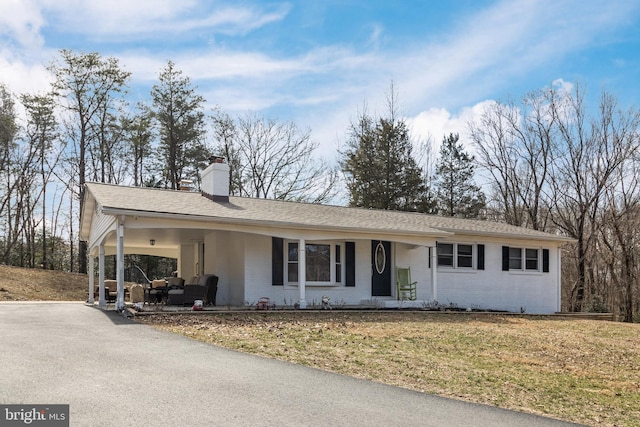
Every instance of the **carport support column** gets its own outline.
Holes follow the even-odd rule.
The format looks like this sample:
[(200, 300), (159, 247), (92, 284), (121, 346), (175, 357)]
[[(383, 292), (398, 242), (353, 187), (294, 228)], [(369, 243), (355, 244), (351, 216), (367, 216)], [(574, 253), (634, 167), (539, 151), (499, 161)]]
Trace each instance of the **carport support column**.
[(562, 312), (561, 297), (561, 289), (562, 291), (561, 282), (561, 258), (562, 248), (558, 246), (557, 249), (557, 269), (556, 273), (557, 277), (557, 297), (556, 312)]
[(94, 277), (95, 276), (94, 267), (95, 258), (91, 252), (90, 250), (89, 252), (89, 256), (88, 260), (89, 264), (89, 291), (88, 298), (87, 302), (90, 304), (94, 304), (94, 292), (95, 288)]
[(117, 240), (116, 263), (117, 297), (115, 310), (119, 311), (123, 310), (125, 306), (124, 301), (124, 219), (122, 218), (119, 222), (117, 228)]
[(438, 263), (437, 254), (437, 247), (435, 246), (430, 248), (431, 256), (431, 272), (432, 294), (432, 300), (437, 302), (437, 261)]
[(104, 245), (102, 242), (99, 246), (99, 259), (98, 263), (99, 275), (99, 301), (98, 303), (100, 307), (106, 307), (105, 290), (105, 283), (104, 285), (105, 278), (105, 250)]
[(298, 271), (299, 293), (299, 305), (300, 309), (306, 309), (307, 305), (305, 293), (306, 289), (306, 246), (305, 239), (300, 239), (298, 245), (299, 256), (298, 261)]

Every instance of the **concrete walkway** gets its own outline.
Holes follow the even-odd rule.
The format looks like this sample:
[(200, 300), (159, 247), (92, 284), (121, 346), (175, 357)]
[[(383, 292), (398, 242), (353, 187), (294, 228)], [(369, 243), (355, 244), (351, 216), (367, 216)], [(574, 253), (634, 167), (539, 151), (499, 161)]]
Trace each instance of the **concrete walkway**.
[(521, 426), (553, 426), (570, 425), (553, 420), (441, 398), (269, 359), (238, 353), (154, 329), (81, 303), (0, 303), (0, 404), (70, 404), (70, 426), (202, 426)]

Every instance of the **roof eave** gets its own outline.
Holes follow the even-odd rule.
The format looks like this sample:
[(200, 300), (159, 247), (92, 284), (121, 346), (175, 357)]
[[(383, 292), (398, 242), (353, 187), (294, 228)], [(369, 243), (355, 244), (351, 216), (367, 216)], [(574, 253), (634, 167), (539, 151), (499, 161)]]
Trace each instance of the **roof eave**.
[(360, 227), (349, 227), (318, 225), (281, 221), (243, 219), (187, 214), (179, 214), (162, 212), (124, 209), (102, 206), (102, 214), (116, 216), (120, 215), (144, 217), (158, 219), (171, 219), (195, 221), (208, 222), (217, 222), (225, 224), (250, 225), (296, 229), (336, 231), (359, 233), (376, 233), (388, 235), (417, 236), (416, 235), (432, 238), (446, 238), (456, 234), (448, 231), (434, 230), (430, 232), (411, 231), (394, 229), (384, 229)]
[[(575, 239), (563, 236), (558, 236), (551, 234), (531, 235), (519, 233), (500, 232), (498, 231), (455, 230), (450, 232), (455, 235), (464, 235), (486, 237), (500, 237), (509, 239), (543, 241), (553, 241), (561, 243), (572, 243), (577, 241)], [(446, 231), (450, 231), (448, 228)]]

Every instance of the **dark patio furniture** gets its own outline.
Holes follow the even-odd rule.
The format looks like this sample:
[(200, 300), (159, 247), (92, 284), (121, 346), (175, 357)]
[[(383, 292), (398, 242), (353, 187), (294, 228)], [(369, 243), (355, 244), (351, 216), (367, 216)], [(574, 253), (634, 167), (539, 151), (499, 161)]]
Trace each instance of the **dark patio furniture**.
[(150, 303), (160, 303), (166, 299), (166, 292), (168, 291), (167, 282), (163, 279), (158, 279), (152, 281), (149, 288), (145, 289), (145, 302)]
[(172, 277), (167, 280), (166, 299), (167, 305), (177, 304), (173, 301), (181, 299), (184, 291), (184, 279), (180, 277)]
[[(106, 302), (115, 302), (117, 298), (117, 280), (108, 279), (104, 280), (105, 288), (105, 298)], [(129, 290), (125, 285), (124, 290), (124, 296), (126, 300)], [(95, 298), (99, 298), (99, 287), (96, 291)]]
[(216, 301), (217, 286), (218, 282), (218, 277), (212, 274), (206, 274), (204, 275), (195, 277), (181, 289), (173, 289), (168, 292), (167, 304), (172, 305), (193, 305), (195, 300), (202, 300), (205, 305), (215, 305)]

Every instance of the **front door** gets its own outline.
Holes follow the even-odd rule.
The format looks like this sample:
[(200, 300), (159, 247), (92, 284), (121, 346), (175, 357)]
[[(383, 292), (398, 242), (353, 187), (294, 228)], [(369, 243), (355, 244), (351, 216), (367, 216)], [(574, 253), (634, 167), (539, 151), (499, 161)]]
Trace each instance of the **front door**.
[(378, 241), (372, 241), (371, 247), (372, 279), (372, 296), (391, 296), (391, 246), (390, 242), (377, 240)]

